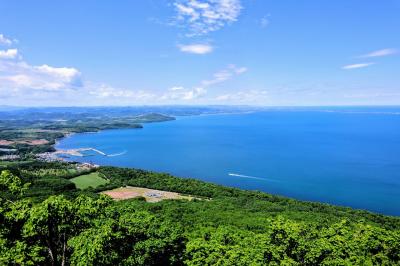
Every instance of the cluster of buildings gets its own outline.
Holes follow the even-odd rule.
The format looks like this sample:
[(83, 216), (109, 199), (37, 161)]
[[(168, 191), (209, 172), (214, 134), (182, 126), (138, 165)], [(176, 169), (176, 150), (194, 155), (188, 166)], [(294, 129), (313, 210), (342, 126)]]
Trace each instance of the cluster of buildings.
[[(0, 160), (16, 160), (20, 158), (20, 156), (12, 153), (17, 151), (16, 149), (2, 148), (0, 148), (0, 152), (5, 155), (0, 155)], [(4, 154), (5, 153), (7, 154)]]
[(2, 155), (4, 156), (0, 156), (0, 160), (4, 161), (8, 160), (7, 161), (17, 160), (20, 159), (20, 156), (18, 155)]
[(93, 168), (97, 168), (100, 166), (92, 163), (79, 163), (76, 168), (78, 169), (76, 170), (82, 170), (80, 171), (95, 169)]
[(63, 161), (65, 160), (57, 156), (57, 154), (53, 152), (46, 152), (44, 153), (36, 154), (36, 158), (42, 161), (49, 162), (59, 161)]

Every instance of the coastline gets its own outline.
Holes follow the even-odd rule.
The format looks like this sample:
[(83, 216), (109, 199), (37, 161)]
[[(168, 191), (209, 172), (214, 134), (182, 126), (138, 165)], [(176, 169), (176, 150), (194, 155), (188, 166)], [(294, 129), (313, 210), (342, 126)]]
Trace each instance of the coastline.
[[(69, 138), (77, 134), (97, 134), (103, 131), (108, 130), (112, 130), (127, 129), (125, 128), (112, 128), (108, 129), (103, 129), (96, 131), (78, 132), (80, 133), (74, 132), (70, 132), (66, 133), (63, 137), (56, 139), (54, 144), (51, 146), (56, 150), (50, 154), (55, 156), (60, 160), (65, 161), (65, 157), (64, 159), (57, 155), (62, 155), (62, 154), (71, 156), (82, 157), (88, 157), (81, 153), (81, 151), (87, 151), (91, 150), (96, 152), (101, 155), (109, 157), (116, 156), (113, 154), (107, 154), (92, 147), (81, 148), (67, 149), (61, 149), (57, 147), (63, 139)], [(260, 111), (253, 110), (255, 111), (232, 112), (210, 113), (200, 114), (186, 115), (182, 115), (172, 116), (176, 119), (170, 120), (160, 121), (148, 122), (144, 123), (157, 123), (168, 122), (176, 120), (179, 118), (185, 118), (189, 117), (191, 118), (205, 116), (231, 115), (250, 114), (255, 113)], [(131, 128), (134, 129), (139, 129), (137, 128)]]
[[(189, 161), (182, 167), (172, 159), (168, 158), (168, 154), (174, 154), (173, 150), (169, 152), (168, 148), (173, 148), (170, 144), (168, 136), (172, 136), (173, 145), (179, 148), (180, 143), (186, 143), (191, 155), (180, 157), (183, 161), (195, 158), (202, 159), (195, 154), (199, 153), (197, 148), (204, 152), (214, 151), (214, 146), (203, 148), (202, 143), (216, 136), (228, 136), (222, 144), (241, 142), (238, 136), (243, 136), (244, 143), (248, 143), (245, 139), (254, 135), (264, 138), (264, 130), (274, 133), (275, 139), (282, 139), (280, 130), (261, 127), (255, 133), (252, 127), (255, 123), (243, 123), (247, 127), (242, 128), (241, 120), (252, 119), (253, 115), (241, 112), (236, 116), (224, 116), (227, 114), (207, 114), (191, 116), (183, 116), (178, 124), (150, 126), (146, 129), (151, 131), (142, 132), (130, 131), (126, 133), (118, 133), (118, 131), (106, 133), (107, 137), (103, 145), (103, 136), (81, 136), (67, 141), (56, 148), (60, 150), (74, 148), (98, 148), (104, 152), (121, 152), (126, 148), (130, 154), (115, 158), (107, 158), (92, 152), (84, 154), (93, 157), (64, 157), (65, 161), (94, 162), (102, 166), (112, 165), (116, 167), (139, 168), (154, 171), (170, 173), (179, 177), (191, 177), (196, 179), (242, 189), (257, 190), (276, 195), (281, 195), (291, 198), (316, 202), (323, 202), (335, 205), (367, 210), (388, 215), (398, 215), (398, 208), (394, 206), (385, 206), (379, 202), (386, 200), (396, 201), (398, 196), (389, 193), (395, 189), (383, 187), (376, 180), (377, 186), (373, 187), (365, 182), (360, 185), (360, 180), (363, 181), (371, 177), (362, 163), (354, 166), (341, 160), (333, 162), (339, 165), (345, 165), (339, 173), (349, 177), (346, 184), (338, 186), (341, 192), (334, 195), (326, 188), (335, 184), (336, 172), (332, 172), (331, 179), (318, 178), (314, 180), (312, 175), (321, 176), (322, 168), (310, 168), (310, 162), (321, 162), (313, 154), (307, 159), (307, 173), (293, 173), (289, 170), (285, 171), (284, 175), (279, 174), (275, 175), (265, 167), (255, 165), (249, 155), (245, 159), (252, 164), (243, 168), (239, 167), (240, 161), (235, 162), (238, 167), (232, 166), (235, 159), (241, 159), (240, 152), (246, 149), (243, 145), (231, 146), (224, 150), (236, 155), (226, 155), (233, 160), (221, 159), (224, 164), (220, 166), (212, 162), (218, 160), (217, 156), (211, 154), (205, 158), (205, 165), (212, 165), (212, 168), (191, 166)], [(268, 162), (271, 166), (276, 162), (300, 168), (295, 162), (287, 160), (286, 162), (273, 158), (273, 151), (268, 152), (258, 151), (254, 149), (257, 154), (267, 154)], [(209, 124), (220, 130), (226, 121), (236, 130), (215, 131), (205, 132)], [(301, 147), (296, 151), (296, 146), (288, 146), (284, 150), (288, 156), (299, 151)], [(372, 197), (363, 192), (366, 188), (377, 192)], [(257, 112), (251, 112), (258, 122), (260, 118)], [(271, 118), (267, 113), (264, 122), (268, 124)], [(316, 151), (324, 155), (329, 155), (331, 151)], [(256, 140), (249, 138), (249, 144), (256, 145)], [(358, 188), (357, 195), (353, 195), (351, 188)], [(189, 130), (185, 133), (188, 128), (184, 125), (193, 126), (194, 131)], [(381, 193), (381, 188), (390, 191), (386, 194)], [(220, 118), (203, 119), (202, 117), (211, 116)], [(304, 187), (299, 190), (295, 184), (299, 184)], [(288, 119), (285, 123), (289, 125), (293, 121)], [(220, 145), (213, 141), (209, 145)], [(201, 121), (201, 129), (196, 122)], [(189, 133), (191, 139), (185, 139)], [(371, 148), (367, 148), (364, 152), (369, 152)], [(143, 158), (139, 157), (138, 153), (143, 154)], [(388, 177), (386, 182), (393, 182)], [(240, 127), (243, 132), (237, 133)], [(343, 149), (347, 149), (346, 146), (339, 146)], [(279, 121), (280, 117), (277, 117), (275, 121)], [(300, 133), (304, 128), (299, 128)], [(335, 116), (323, 116), (329, 118)], [(268, 145), (272, 142), (267, 140)], [(398, 160), (393, 158), (394, 163)], [(96, 132), (100, 134), (103, 130)], [(259, 179), (253, 177), (264, 177)], [(267, 178), (276, 179), (272, 181)], [(358, 118), (354, 117), (351, 121)], [(126, 137), (127, 141), (122, 140)]]

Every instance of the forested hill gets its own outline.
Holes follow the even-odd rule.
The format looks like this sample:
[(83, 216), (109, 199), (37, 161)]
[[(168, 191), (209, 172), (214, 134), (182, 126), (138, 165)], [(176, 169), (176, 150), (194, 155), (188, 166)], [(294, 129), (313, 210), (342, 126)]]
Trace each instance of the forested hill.
[[(3, 166), (0, 181), (1, 190), (0, 221), (0, 265), (22, 264), (27, 265), (400, 265), (400, 219), (351, 209), (310, 202), (304, 202), (259, 192), (229, 188), (192, 179), (177, 178), (170, 175), (139, 170), (109, 167), (87, 170), (107, 180), (96, 188), (76, 189), (76, 176), (83, 174), (71, 171), (74, 164), (32, 162)], [(148, 188), (178, 192), (193, 199), (165, 200), (150, 204), (142, 197), (126, 200), (114, 201), (98, 192), (126, 186)]]

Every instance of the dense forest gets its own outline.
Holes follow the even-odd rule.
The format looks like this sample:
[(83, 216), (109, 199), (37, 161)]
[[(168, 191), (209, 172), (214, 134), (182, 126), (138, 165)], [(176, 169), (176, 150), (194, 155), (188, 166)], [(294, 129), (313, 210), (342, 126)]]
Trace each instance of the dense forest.
[[(317, 203), (299, 201), (255, 191), (248, 191), (226, 187), (191, 179), (179, 178), (166, 174), (133, 169), (103, 167), (93, 170), (110, 180), (107, 184), (83, 190), (77, 189), (71, 179), (79, 173), (69, 171), (71, 164), (58, 162), (50, 163), (34, 161), (0, 166), (0, 265), (296, 265), (400, 265), (400, 219), (363, 211)], [(196, 197), (192, 200), (165, 200), (155, 203), (148, 203), (142, 198), (116, 201), (98, 192), (124, 186), (136, 186), (177, 192)]]

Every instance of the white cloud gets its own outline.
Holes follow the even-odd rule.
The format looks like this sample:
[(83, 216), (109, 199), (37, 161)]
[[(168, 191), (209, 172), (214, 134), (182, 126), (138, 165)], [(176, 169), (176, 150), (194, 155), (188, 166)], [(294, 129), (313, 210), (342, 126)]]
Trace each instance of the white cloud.
[(0, 44), (5, 45), (10, 45), (14, 42), (12, 40), (6, 37), (2, 34), (0, 34)]
[[(37, 66), (25, 62), (19, 54), (18, 49), (8, 49), (6, 50), (0, 50), (0, 90), (5, 91), (12, 91), (16, 93), (19, 91), (39, 90), (48, 91), (69, 90), (83, 87), (80, 71), (75, 68), (69, 67), (54, 67), (46, 64)], [(7, 44), (11, 44), (14, 42), (0, 34), (0, 42)]]
[(182, 87), (172, 87), (175, 88), (179, 88), (173, 90), (169, 89), (167, 93), (166, 93), (160, 97), (160, 100), (166, 101), (175, 100), (182, 100), (187, 101), (194, 100), (198, 98), (200, 98), (206, 95), (207, 91), (207, 90), (201, 87), (197, 87), (193, 89), (186, 89)]
[(61, 68), (52, 67), (45, 64), (45, 65), (33, 67), (40, 72), (50, 75), (57, 76), (63, 79), (67, 79), (68, 80), (72, 79), (80, 74), (78, 70), (74, 68), (61, 67)]
[[(391, 48), (388, 48), (384, 49), (378, 50), (359, 56), (359, 58), (373, 58), (387, 56), (392, 55), (398, 53), (398, 50)], [(373, 62), (369, 62), (367, 63), (361, 63), (346, 65), (342, 67), (342, 69), (349, 70), (349, 69), (353, 69), (364, 68), (376, 64)]]
[(185, 100), (192, 100), (203, 96), (207, 93), (206, 89), (199, 87), (198, 88), (194, 88), (193, 90), (188, 91), (184, 93), (182, 99)]
[(180, 86), (175, 86), (173, 87), (172, 87), (168, 90), (173, 91), (184, 90), (184, 87)]
[(359, 98), (357, 99), (364, 98), (369, 98), (373, 99), (381, 97), (396, 97), (400, 96), (400, 92), (372, 92), (370, 93), (356, 93), (344, 94), (344, 98)]
[(226, 69), (222, 70), (221, 70), (213, 74), (213, 79), (209, 80), (204, 80), (202, 83), (207, 86), (223, 82), (230, 79), (233, 75), (234, 74), (230, 71)]
[[(77, 69), (73, 67), (55, 67), (47, 64), (39, 65), (32, 65), (22, 59), (19, 55), (17, 49), (9, 49), (4, 51), (0, 51), (0, 104), (37, 105), (91, 105), (96, 104), (113, 105), (144, 103), (148, 103), (150, 100), (159, 99), (160, 96), (145, 90), (134, 90), (115, 88), (102, 84), (96, 84), (89, 82), (83, 82), (81, 72)], [(190, 97), (189, 93), (186, 97)]]
[(253, 104), (265, 101), (268, 97), (268, 92), (265, 90), (247, 90), (243, 91), (238, 91), (238, 92), (219, 95), (214, 100), (226, 103), (240, 103)]
[(220, 29), (225, 26), (225, 25), (236, 21), (242, 8), (239, 0), (176, 0), (174, 4), (177, 14), (177, 22), (181, 24), (184, 23), (189, 29), (188, 36), (200, 36)]
[(202, 82), (203, 86), (208, 86), (226, 81), (234, 77), (235, 76), (243, 74), (243, 73), (247, 72), (247, 68), (245, 67), (236, 67), (235, 65), (231, 64), (232, 65), (228, 65), (228, 67), (213, 74), (213, 78), (210, 80), (205, 80)]
[(398, 53), (399, 52), (395, 49), (391, 48), (385, 48), (387, 49), (383, 49), (371, 52), (367, 54), (360, 56), (364, 58), (379, 57), (391, 55)]
[(213, 47), (211, 45), (207, 44), (191, 44), (189, 45), (180, 45), (178, 46), (180, 50), (181, 51), (186, 53), (201, 54), (205, 54), (210, 53), (213, 51)]
[(235, 68), (237, 67), (233, 66), (234, 68), (235, 73), (237, 74), (241, 74), (247, 72), (248, 69), (245, 67)]
[(375, 63), (358, 63), (360, 64), (356, 64), (346, 65), (341, 68), (347, 70), (351, 69), (364, 68), (372, 65)]
[[(23, 89), (46, 90), (52, 90), (73, 89), (82, 86), (81, 74), (77, 69), (64, 67), (52, 67), (47, 65), (33, 66), (19, 59), (20, 60), (0, 60), (0, 87), (13, 89), (16, 90)], [(0, 57), (0, 59), (15, 58), (17, 53), (12, 53), (13, 57)]]
[(147, 92), (143, 90), (135, 90), (119, 89), (106, 85), (102, 84), (104, 85), (97, 86), (93, 86), (93, 87), (89, 92), (89, 94), (99, 98), (122, 98), (126, 100), (127, 99), (138, 101), (144, 101), (153, 99), (157, 96), (155, 94)]
[(200, 86), (194, 87), (190, 89), (186, 88), (182, 86), (174, 86), (168, 89), (166, 93), (163, 94), (160, 98), (160, 100), (165, 101), (190, 101), (205, 97), (208, 92), (206, 87), (211, 85), (223, 82), (232, 78), (235, 76), (240, 75), (246, 72), (248, 68), (242, 67), (238, 67), (234, 64), (230, 64), (224, 69), (217, 72), (213, 74), (213, 79), (207, 80), (202, 81)]
[(5, 50), (0, 50), (0, 59), (13, 59), (17, 57), (18, 55), (18, 50), (16, 49), (9, 49)]
[(269, 18), (267, 18), (271, 15), (267, 15), (263, 17), (262, 17), (260, 21), (260, 24), (261, 28), (266, 28), (270, 23)]

